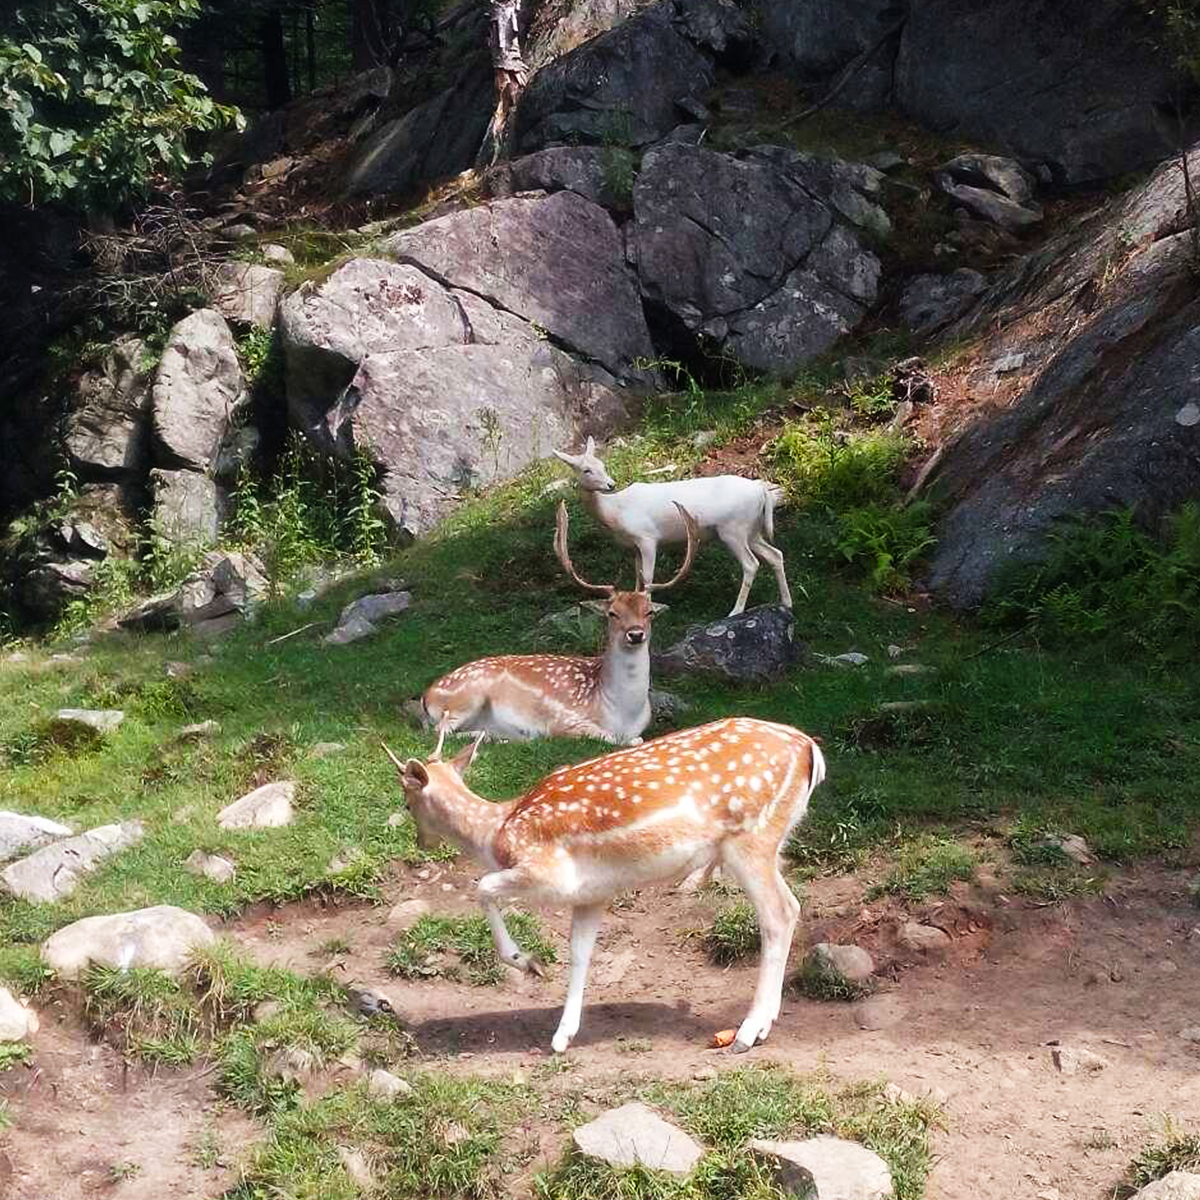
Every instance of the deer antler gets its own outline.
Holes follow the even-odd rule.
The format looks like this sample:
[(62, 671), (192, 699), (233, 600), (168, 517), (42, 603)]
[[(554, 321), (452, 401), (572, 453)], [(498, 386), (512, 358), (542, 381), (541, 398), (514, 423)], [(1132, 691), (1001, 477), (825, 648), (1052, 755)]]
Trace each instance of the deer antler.
[(403, 779), (405, 771), (405, 766), (386, 744), (381, 741), (380, 745), (394, 765)]
[(567, 548), (568, 518), (565, 502), (560, 501), (557, 513), (556, 533), (554, 543), (555, 552), (566, 573), (582, 588), (610, 595), (615, 591), (614, 585), (600, 585), (587, 582), (578, 575), (571, 562)]
[(690, 571), (695, 555), (699, 538), (699, 527), (694, 517), (677, 501), (674, 503), (684, 522), (687, 533), (687, 547), (683, 563), (674, 577), (667, 582), (646, 584), (641, 579), (639, 570), (638, 589), (650, 592), (667, 589), (680, 582)]

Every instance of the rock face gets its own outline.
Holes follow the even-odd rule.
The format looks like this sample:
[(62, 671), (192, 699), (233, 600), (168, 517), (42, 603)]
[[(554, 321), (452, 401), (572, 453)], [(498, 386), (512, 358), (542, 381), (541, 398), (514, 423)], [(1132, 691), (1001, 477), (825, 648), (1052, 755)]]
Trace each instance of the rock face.
[(799, 1196), (815, 1196), (815, 1200), (885, 1200), (894, 1194), (892, 1179), (887, 1165), (879, 1155), (857, 1143), (829, 1136), (820, 1136), (797, 1142), (778, 1142), (755, 1139), (749, 1143), (750, 1152), (762, 1157), (778, 1169), (781, 1183), (785, 1190)]
[(182, 544), (195, 542), (210, 543), (216, 539), (221, 517), (221, 501), (216, 483), (208, 475), (189, 470), (171, 470), (155, 469), (150, 472), (150, 481), (154, 496), (154, 517), (156, 528), (173, 541)]
[(626, 212), (632, 203), (633, 159), (629, 151), (619, 147), (573, 146), (553, 146), (496, 166), (487, 173), (486, 184), (492, 195), (501, 198), (520, 192), (539, 190), (550, 192), (569, 190), (609, 210)]
[(0, 862), (6, 861), (25, 851), (34, 850), (60, 839), (71, 836), (73, 832), (69, 827), (39, 816), (31, 816), (0, 810)]
[(267, 328), (273, 325), (284, 282), (283, 271), (255, 264), (231, 261), (219, 265), (215, 273), (213, 305), (227, 320)]
[(213, 623), (233, 615), (246, 615), (253, 611), (255, 604), (265, 597), (269, 589), (262, 565), (253, 555), (236, 551), (211, 551), (205, 555), (199, 568), (186, 579), (176, 591), (152, 597), (118, 619), (122, 628), (140, 631), (162, 631), (187, 626), (202, 632)]
[(901, 315), (905, 325), (919, 337), (929, 336), (963, 315), (986, 288), (987, 282), (983, 274), (968, 268), (961, 268), (945, 275), (926, 274), (913, 277), (906, 285), (900, 303)]
[(791, 370), (824, 351), (861, 321), (877, 294), (881, 263), (857, 238), (863, 228), (886, 233), (889, 220), (873, 199), (883, 175), (871, 168), (794, 153), (779, 147), (759, 147), (744, 160), (696, 146), (670, 142), (647, 151), (634, 190), (634, 230), (630, 240), (644, 297), (658, 321), (685, 331), (690, 338), (707, 337), (747, 366), (776, 373)]
[(143, 365), (146, 349), (143, 341), (131, 335), (117, 339), (99, 366), (84, 373), (78, 385), (76, 406), (68, 419), (64, 442), (73, 470), (82, 478), (93, 480), (136, 481), (144, 474), (148, 453), (148, 420), (150, 396), (150, 374)]
[(139, 821), (128, 821), (121, 824), (103, 826), (44, 847), (31, 855), (12, 863), (0, 873), (0, 882), (15, 897), (37, 903), (54, 902), (73, 893), (85, 875), (94, 870), (106, 858), (141, 841), (144, 829)]
[(114, 967), (153, 967), (174, 975), (180, 973), (194, 951), (215, 941), (215, 935), (200, 917), (174, 906), (161, 905), (128, 912), (84, 918), (57, 931), (44, 942), (41, 951), (42, 959), (64, 979), (76, 979), (92, 964)]
[(633, 1102), (607, 1112), (597, 1119), (575, 1129), (572, 1136), (576, 1149), (582, 1154), (620, 1168), (639, 1166), (678, 1175), (687, 1175), (703, 1157), (704, 1149), (686, 1134), (664, 1120), (644, 1104)]
[(294, 816), (292, 803), (296, 785), (291, 782), (273, 782), (260, 787), (228, 805), (218, 813), (218, 823), (222, 829), (240, 829), (278, 827), (290, 824)]
[[(927, 486), (949, 509), (941, 522), (925, 583), (951, 604), (962, 609), (979, 604), (1009, 568), (1042, 558), (1052, 533), (1063, 521), (1136, 504), (1140, 519), (1150, 523), (1200, 493), (1200, 426), (1178, 420), (1200, 374), (1200, 303), (1190, 285), (1188, 237), (1180, 231), (1185, 202), (1179, 167), (1168, 163), (1141, 187), (1024, 258), (998, 279), (968, 315), (945, 331), (948, 337), (982, 337), (982, 344), (962, 383), (978, 400), (970, 422), (944, 449)], [(1200, 170), (1200, 150), (1191, 154), (1192, 170)]]
[[(413, 263), (360, 259), (349, 262), (319, 287), (294, 292), (283, 304), (282, 330), (292, 422), (325, 451), (344, 454), (361, 447), (383, 467), (384, 504), (397, 531), (416, 537), (448, 512), (462, 489), (509, 478), (558, 445), (571, 444), (590, 433), (602, 436), (625, 418), (628, 390), (605, 367), (577, 359), (558, 347), (566, 342), (633, 375), (632, 356), (649, 351), (649, 340), (631, 281), (623, 272), (620, 240), (606, 213), (569, 192), (538, 201), (510, 200), (429, 223), (391, 245)], [(510, 244), (494, 258), (487, 229), (489, 220), (504, 224)], [(572, 223), (572, 237), (554, 231), (556, 221)]]
[(714, 672), (739, 681), (754, 681), (777, 677), (796, 664), (802, 656), (802, 648), (795, 638), (795, 620), (791, 610), (778, 606), (763, 606), (709, 624), (690, 628), (681, 640), (661, 654), (652, 655), (655, 670), (667, 675), (694, 672)]

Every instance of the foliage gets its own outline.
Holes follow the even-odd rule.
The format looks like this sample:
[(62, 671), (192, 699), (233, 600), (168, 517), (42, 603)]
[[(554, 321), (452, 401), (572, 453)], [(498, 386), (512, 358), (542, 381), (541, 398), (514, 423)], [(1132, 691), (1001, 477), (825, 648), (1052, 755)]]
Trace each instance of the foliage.
[(143, 192), (160, 175), (179, 175), (197, 161), (192, 135), (242, 124), (236, 110), (214, 103), (198, 78), (178, 68), (179, 46), (169, 30), (197, 16), (200, 0), (49, 0), (19, 11), (15, 33), (0, 40), (0, 109), (6, 118), (0, 128), (0, 197), (28, 205), (61, 202), (84, 208), (114, 209)]
[(837, 428), (834, 414), (821, 412), (813, 422), (790, 424), (772, 447), (772, 457), (784, 481), (801, 506), (839, 511), (893, 500), (896, 492), (896, 475), (910, 451), (910, 442), (901, 435), (883, 431), (870, 431), (857, 435)]
[(1127, 1195), (1143, 1188), (1174, 1171), (1200, 1172), (1200, 1135), (1184, 1131), (1169, 1116), (1165, 1119), (1162, 1139), (1145, 1146), (1132, 1160), (1127, 1175)]
[(969, 848), (950, 838), (925, 833), (902, 847), (895, 865), (883, 882), (874, 889), (874, 894), (891, 893), (903, 896), (910, 900), (921, 900), (932, 894), (946, 894), (952, 881), (969, 881), (974, 880), (979, 857)]
[(752, 905), (744, 900), (738, 900), (721, 908), (715, 915), (712, 926), (705, 935), (704, 942), (709, 955), (714, 963), (724, 966), (740, 961), (759, 950), (761, 938), (756, 913)]
[(1158, 541), (1138, 526), (1135, 509), (1113, 510), (1095, 521), (1071, 525), (1054, 535), (1046, 561), (1015, 571), (983, 615), (992, 624), (1028, 623), (1062, 638), (1122, 637), (1148, 648), (1163, 648), (1178, 640), (1194, 643), (1200, 612), (1200, 502), (1187, 502), (1166, 524), (1164, 540)]
[(200, 1050), (201, 1015), (193, 1000), (178, 982), (159, 969), (135, 967), (125, 970), (96, 965), (83, 975), (84, 1013), (94, 1031), (113, 1040), (126, 1054), (148, 1062), (180, 1067), (195, 1060)]
[[(393, 974), (406, 979), (454, 974), (454, 967), (449, 968), (439, 959), (447, 953), (454, 953), (468, 970), (470, 982), (478, 986), (494, 985), (503, 978), (503, 969), (496, 955), (490, 928), (483, 917), (446, 917), (427, 914), (399, 934), (393, 947), (386, 957), (386, 967)], [(505, 924), (516, 941), (522, 948), (544, 963), (551, 963), (557, 960), (556, 949), (543, 936), (537, 918), (527, 913), (511, 912), (505, 915)]]
[(932, 531), (932, 507), (928, 502), (919, 501), (902, 507), (874, 503), (850, 509), (837, 515), (836, 550), (848, 563), (866, 565), (871, 585), (876, 592), (885, 593), (903, 590), (910, 583), (912, 567), (936, 541)]
[(32, 1047), (24, 1042), (7, 1042), (0, 1042), (0, 1073), (14, 1066), (27, 1064), (32, 1055)]

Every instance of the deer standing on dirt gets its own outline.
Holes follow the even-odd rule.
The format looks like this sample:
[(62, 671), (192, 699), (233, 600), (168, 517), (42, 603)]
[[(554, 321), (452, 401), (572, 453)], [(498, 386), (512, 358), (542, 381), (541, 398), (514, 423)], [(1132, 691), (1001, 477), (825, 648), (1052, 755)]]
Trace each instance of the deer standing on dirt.
[(666, 606), (651, 601), (651, 593), (675, 586), (690, 570), (697, 542), (696, 523), (687, 511), (678, 506), (677, 519), (685, 530), (688, 544), (683, 564), (672, 580), (627, 592), (583, 580), (574, 569), (567, 548), (568, 518), (565, 504), (560, 501), (554, 549), (565, 571), (581, 588), (603, 594), (603, 600), (584, 602), (607, 617), (606, 645), (601, 656), (591, 658), (546, 654), (484, 658), (460, 667), (433, 683), (421, 696), (425, 720), (441, 729), (484, 732), (500, 738), (524, 739), (549, 736), (588, 736), (619, 744), (635, 743), (651, 720), (649, 643), (652, 618)]
[(784, 840), (805, 814), (811, 794), (826, 774), (822, 753), (812, 738), (789, 726), (748, 718), (729, 718), (556, 770), (515, 801), (494, 804), (473, 793), (462, 780), (483, 737), (446, 763), (440, 758), (444, 731), (430, 760), (402, 762), (384, 746), (398, 771), (422, 846), (451, 840), (488, 868), (478, 884), (479, 898), (502, 961), (524, 971), (543, 975), (543, 965), (518, 947), (504, 924), (500, 904), (517, 898), (538, 906), (572, 907), (570, 980), (564, 1009), (551, 1047), (564, 1052), (578, 1031), (589, 962), (605, 908), (617, 894), (720, 865), (739, 883), (756, 910), (762, 942), (759, 976), (751, 1009), (737, 1031), (734, 1050), (745, 1051), (766, 1038), (779, 1013), (786, 963), (801, 907), (778, 870), (778, 856)]
[(594, 439), (589, 437), (584, 452), (580, 455), (554, 450), (556, 457), (574, 469), (586, 506), (620, 543), (635, 548), (640, 579), (648, 585), (653, 581), (658, 543), (683, 541), (686, 531), (675, 510), (683, 505), (693, 516), (702, 532), (715, 533), (742, 567), (743, 580), (731, 617), (743, 612), (762, 558), (775, 572), (782, 605), (791, 609), (793, 601), (786, 577), (782, 553), (772, 543), (774, 509), (786, 498), (782, 488), (769, 482), (728, 475), (659, 483), (634, 483), (619, 491), (595, 452)]

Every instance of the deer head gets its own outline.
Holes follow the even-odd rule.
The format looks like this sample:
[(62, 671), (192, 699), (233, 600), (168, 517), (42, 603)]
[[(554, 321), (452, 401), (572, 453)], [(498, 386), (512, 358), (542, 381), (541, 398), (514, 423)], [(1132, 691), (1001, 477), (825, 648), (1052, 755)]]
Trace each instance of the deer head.
[(676, 505), (687, 528), (688, 542), (684, 560), (679, 570), (671, 580), (645, 588), (639, 576), (637, 590), (621, 591), (611, 584), (594, 584), (583, 579), (573, 567), (568, 550), (568, 514), (565, 502), (560, 502), (557, 513), (555, 552), (566, 573), (581, 587), (587, 590), (603, 593), (604, 599), (582, 601), (584, 605), (606, 616), (609, 622), (607, 638), (609, 643), (636, 649), (649, 639), (649, 628), (652, 618), (668, 606), (651, 601), (651, 591), (666, 589), (680, 582), (689, 572), (694, 558), (698, 537), (697, 523), (682, 506)]
[(482, 733), (450, 760), (443, 761), (441, 755), (447, 730), (441, 729), (433, 752), (425, 763), (415, 757), (403, 762), (382, 742), (382, 747), (398, 771), (408, 807), (416, 825), (418, 846), (431, 850), (444, 840), (452, 825), (450, 818), (458, 808), (464, 807), (464, 794), (469, 795), (463, 781), (466, 771), (473, 761), (483, 739)]
[(578, 456), (566, 452), (554, 450), (555, 456), (574, 470), (580, 487), (585, 491), (611, 493), (616, 491), (616, 484), (607, 471), (602, 461), (596, 456), (594, 438), (588, 437), (584, 452)]

